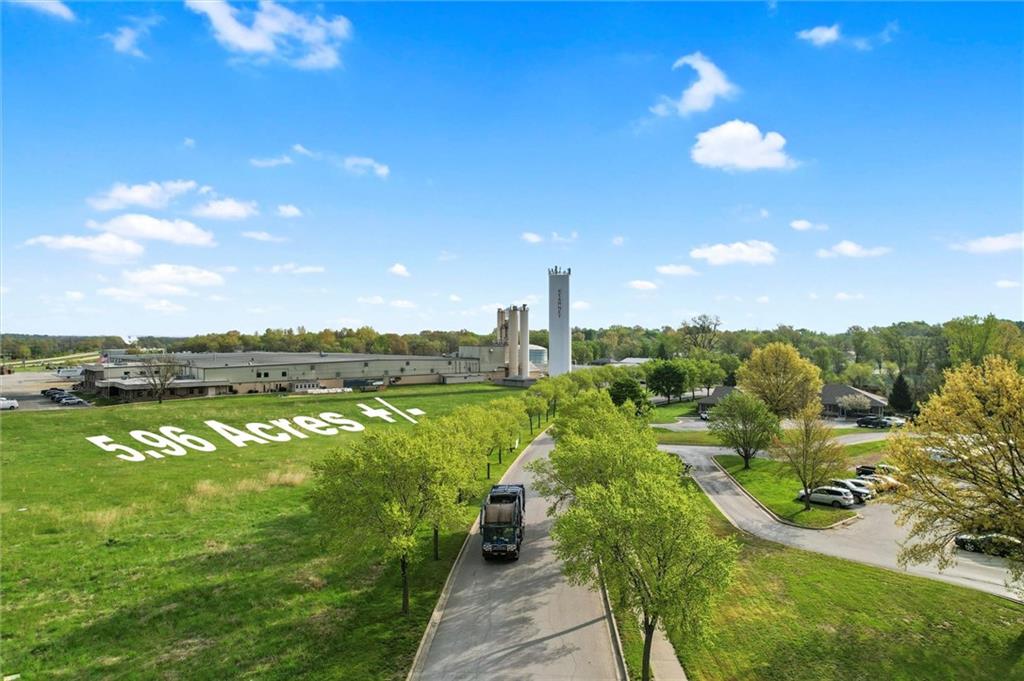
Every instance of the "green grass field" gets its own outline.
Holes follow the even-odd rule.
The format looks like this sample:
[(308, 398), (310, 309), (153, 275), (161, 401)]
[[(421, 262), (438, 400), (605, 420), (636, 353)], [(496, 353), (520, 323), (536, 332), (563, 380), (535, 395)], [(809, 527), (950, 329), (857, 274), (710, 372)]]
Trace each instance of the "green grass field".
[[(379, 563), (372, 550), (357, 543), (358, 527), (340, 530), (348, 540), (326, 545), (305, 500), (311, 485), (308, 467), (358, 432), (238, 448), (215, 435), (202, 422), (211, 418), (240, 428), (250, 422), (335, 411), (373, 428), (413, 428), (401, 418), (394, 425), (360, 415), (356, 402), (376, 405), (373, 394), (309, 396), (248, 396), (62, 411), (4, 413), (0, 422), (3, 559), (3, 675), (20, 673), (23, 678), (125, 678), (396, 679), (404, 677), (465, 531), (444, 534), (441, 561), (429, 560), (429, 536), (423, 536), (423, 561), (412, 566), (412, 615), (401, 617), (398, 566)], [(84, 440), (86, 436), (105, 435), (130, 446), (129, 430), (175, 425), (215, 443), (217, 450), (136, 462), (123, 461)], [(483, 402), (510, 394), (509, 389), (478, 385), (408, 387), (379, 394), (399, 409), (420, 408), (428, 415), (441, 415), (460, 405)], [(478, 510), (472, 502), (465, 507), (467, 528)], [(491, 471), (497, 480), (511, 459)], [(480, 470), (479, 492), (490, 485)], [(530, 440), (524, 416), (522, 443)]]
[(822, 679), (874, 679), (890, 681), (1004, 681), (1024, 679), (1024, 606), (973, 590), (793, 549), (736, 532), (702, 494), (709, 520), (720, 534), (734, 534), (743, 546), (735, 580), (713, 616), (710, 642), (696, 644), (673, 638), (673, 643), (690, 679), (697, 681), (818, 681)]
[[(655, 426), (654, 431), (656, 439), (659, 444), (723, 446), (720, 440), (709, 431), (705, 430), (677, 431), (671, 431)], [(834, 430), (835, 436), (863, 433), (863, 429), (853, 428), (838, 428)], [(885, 447), (876, 443), (864, 443), (856, 447), (871, 445), (862, 452), (881, 451)], [(652, 423), (666, 423), (671, 421), (652, 421)]]
[(698, 402), (693, 400), (684, 402), (675, 402), (668, 404), (656, 406), (652, 411), (650, 422), (655, 424), (674, 423), (679, 417), (691, 417), (696, 416), (697, 412)]

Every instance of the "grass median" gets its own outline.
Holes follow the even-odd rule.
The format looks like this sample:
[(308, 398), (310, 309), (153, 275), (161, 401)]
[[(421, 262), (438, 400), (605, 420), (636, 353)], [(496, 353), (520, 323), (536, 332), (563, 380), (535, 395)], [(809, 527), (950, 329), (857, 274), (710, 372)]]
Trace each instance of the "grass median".
[[(396, 564), (381, 564), (374, 552), (359, 543), (359, 528), (346, 529), (339, 548), (324, 546), (305, 499), (312, 482), (308, 467), (359, 432), (237, 447), (213, 435), (203, 421), (212, 419), (241, 428), (247, 423), (334, 411), (365, 425), (367, 429), (415, 427), (400, 417), (392, 423), (364, 415), (358, 403), (381, 409), (377, 396), (400, 409), (421, 408), (430, 418), (461, 406), (508, 396), (511, 390), (488, 386), (424, 386), (388, 390), (379, 394), (303, 396), (245, 396), (73, 410), (6, 413), (2, 416), (0, 511), (4, 548), (2, 571), (3, 673), (30, 678), (328, 678), (401, 679), (406, 672), (466, 530), (443, 533), (440, 561), (430, 560), (430, 533), (421, 536), (421, 559), (411, 567), (412, 614), (400, 617), (400, 576)], [(173, 425), (217, 443), (217, 450), (136, 462), (120, 460), (85, 440), (86, 436), (103, 435), (131, 446), (130, 429), (152, 430)], [(506, 455), (500, 465), (494, 457), (490, 480), (479, 470), (477, 496), (501, 476), (514, 456)], [(463, 508), (467, 528), (478, 511), (475, 498)], [(524, 416), (521, 446), (531, 440)]]
[(978, 591), (786, 547), (737, 532), (702, 494), (709, 521), (719, 534), (734, 534), (742, 545), (739, 566), (733, 584), (711, 618), (709, 642), (692, 643), (670, 636), (691, 681), (818, 681), (831, 678), (883, 679), (890, 681), (957, 681), (1004, 681), (1024, 678), (1024, 606)]

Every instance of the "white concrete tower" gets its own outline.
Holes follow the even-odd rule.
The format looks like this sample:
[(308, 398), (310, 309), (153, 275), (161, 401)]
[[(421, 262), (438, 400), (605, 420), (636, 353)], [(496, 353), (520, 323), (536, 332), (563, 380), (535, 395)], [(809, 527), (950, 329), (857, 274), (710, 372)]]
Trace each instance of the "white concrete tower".
[(526, 304), (523, 304), (520, 309), (519, 350), (519, 378), (524, 379), (529, 379), (529, 369), (530, 365), (529, 358), (529, 329), (528, 308)]
[(549, 271), (549, 332), (548, 375), (555, 376), (570, 372), (572, 367), (570, 312), (570, 282), (571, 268), (562, 270), (557, 266)]
[(519, 376), (519, 362), (520, 356), (518, 351), (519, 339), (519, 308), (516, 306), (512, 306), (509, 313), (508, 322), (508, 377), (513, 378)]

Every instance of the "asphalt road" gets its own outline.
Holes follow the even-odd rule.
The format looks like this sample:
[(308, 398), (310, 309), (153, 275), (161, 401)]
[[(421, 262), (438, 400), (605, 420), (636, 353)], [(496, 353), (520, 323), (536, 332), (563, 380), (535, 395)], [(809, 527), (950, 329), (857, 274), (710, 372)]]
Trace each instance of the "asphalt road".
[(502, 479), (506, 482), (522, 482), (527, 485), (526, 534), (519, 562), (485, 562), (481, 555), (481, 540), (478, 531), (471, 535), (466, 551), (455, 566), (452, 591), (420, 672), (414, 678), (426, 680), (443, 679), (452, 681), (516, 679), (601, 681), (619, 679), (609, 625), (599, 592), (567, 585), (549, 535), (551, 520), (546, 516), (547, 502), (532, 492), (532, 475), (523, 470), (524, 463), (547, 456), (554, 446), (551, 437), (544, 434), (531, 445)]
[[(880, 567), (902, 571), (896, 560), (900, 544), (908, 537), (907, 528), (897, 526), (892, 506), (885, 503), (873, 502), (857, 510), (864, 518), (845, 526), (828, 530), (807, 530), (783, 524), (773, 519), (743, 493), (734, 482), (712, 463), (711, 456), (732, 453), (726, 448), (695, 446), (661, 445), (661, 449), (675, 454), (692, 466), (691, 473), (694, 479), (732, 523), (741, 529), (759, 537), (790, 546)], [(907, 573), (940, 580), (1002, 596), (1018, 598), (1006, 588), (1005, 580), (1008, 573), (1005, 561), (1000, 558), (958, 551), (956, 565), (941, 572), (935, 564), (924, 564), (905, 568)], [(847, 437), (863, 440), (868, 434)]]

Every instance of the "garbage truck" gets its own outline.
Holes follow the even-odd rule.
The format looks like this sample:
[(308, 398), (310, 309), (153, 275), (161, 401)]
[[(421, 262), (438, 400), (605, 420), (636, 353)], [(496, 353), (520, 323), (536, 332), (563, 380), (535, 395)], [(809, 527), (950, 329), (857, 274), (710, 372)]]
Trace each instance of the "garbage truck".
[(483, 501), (480, 516), (480, 526), (482, 541), (482, 552), (485, 560), (495, 557), (507, 557), (518, 561), (524, 535), (526, 493), (524, 484), (502, 484), (493, 486)]

